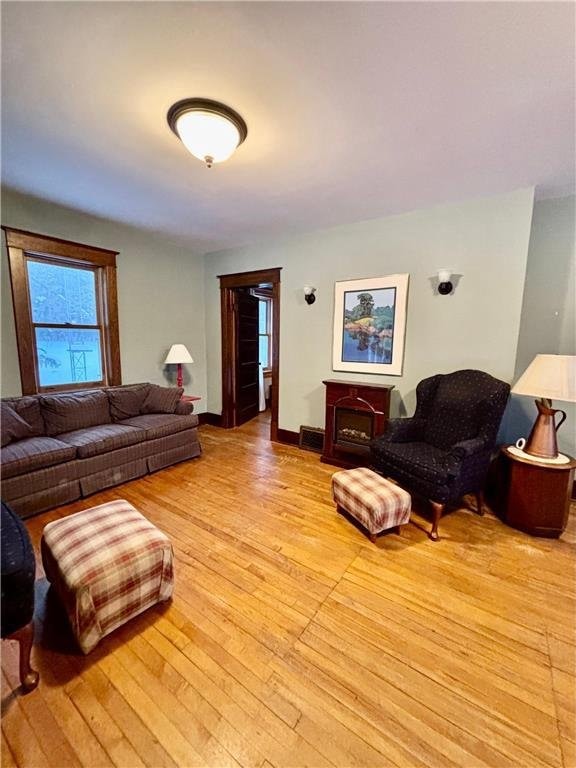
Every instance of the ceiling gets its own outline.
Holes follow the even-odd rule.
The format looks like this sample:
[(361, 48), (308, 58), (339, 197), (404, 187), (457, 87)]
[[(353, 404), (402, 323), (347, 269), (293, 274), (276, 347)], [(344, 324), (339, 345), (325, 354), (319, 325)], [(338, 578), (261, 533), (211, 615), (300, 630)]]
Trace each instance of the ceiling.
[[(3, 2), (2, 7), (2, 176), (5, 185), (90, 213), (184, 239), (194, 251), (205, 252), (261, 240), (535, 185), (540, 197), (562, 196), (574, 189), (574, 135), (574, 3), (426, 2)], [(168, 128), (165, 115), (173, 101), (195, 96), (221, 100), (240, 112), (248, 124), (248, 138), (230, 160), (209, 170), (191, 156)]]

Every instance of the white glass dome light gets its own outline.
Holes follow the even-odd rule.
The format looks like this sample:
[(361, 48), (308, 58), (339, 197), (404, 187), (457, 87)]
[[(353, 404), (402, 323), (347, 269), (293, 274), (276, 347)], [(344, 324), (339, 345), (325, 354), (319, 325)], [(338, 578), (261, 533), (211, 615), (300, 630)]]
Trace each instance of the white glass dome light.
[(213, 163), (218, 163), (228, 159), (247, 136), (247, 126), (241, 116), (226, 105), (207, 99), (185, 99), (174, 104), (170, 109), (167, 116), (169, 126), (193, 155), (206, 163), (207, 167), (211, 167)]

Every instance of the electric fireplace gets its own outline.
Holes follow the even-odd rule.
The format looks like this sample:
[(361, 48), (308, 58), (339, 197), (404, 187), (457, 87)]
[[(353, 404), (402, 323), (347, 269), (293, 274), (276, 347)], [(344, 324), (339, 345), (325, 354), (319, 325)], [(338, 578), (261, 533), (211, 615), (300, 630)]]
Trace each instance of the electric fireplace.
[(374, 414), (368, 411), (336, 407), (334, 418), (334, 444), (352, 448), (359, 447), (363, 448), (369, 443), (373, 436), (373, 430)]
[(335, 380), (325, 380), (326, 392), (326, 412), (324, 450), (321, 461), (344, 467), (352, 467), (367, 464), (369, 459), (369, 444), (372, 439), (383, 432), (389, 416), (390, 393), (394, 386)]

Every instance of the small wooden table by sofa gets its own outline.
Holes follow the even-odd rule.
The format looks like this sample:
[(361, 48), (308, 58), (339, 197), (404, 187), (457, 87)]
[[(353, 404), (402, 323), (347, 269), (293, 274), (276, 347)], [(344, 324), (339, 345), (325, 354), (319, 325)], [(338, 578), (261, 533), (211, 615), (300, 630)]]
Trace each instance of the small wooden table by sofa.
[(554, 538), (559, 537), (567, 525), (576, 460), (569, 456), (569, 462), (562, 464), (553, 464), (530, 460), (513, 454), (507, 446), (501, 450), (498, 486), (495, 501), (496, 511), (504, 522), (512, 527), (535, 536)]
[(194, 403), (195, 402), (201, 400), (201, 396), (189, 395), (183, 394), (181, 397), (181, 401)]

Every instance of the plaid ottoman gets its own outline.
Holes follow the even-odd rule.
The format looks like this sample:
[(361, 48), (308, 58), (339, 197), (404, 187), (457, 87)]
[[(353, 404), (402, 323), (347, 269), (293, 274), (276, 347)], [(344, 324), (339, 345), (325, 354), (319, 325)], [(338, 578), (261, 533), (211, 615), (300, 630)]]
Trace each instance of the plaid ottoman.
[(394, 527), (399, 533), (399, 526), (409, 522), (411, 506), (411, 497), (409, 493), (367, 468), (361, 467), (335, 473), (332, 477), (332, 495), (339, 511), (343, 509), (362, 524), (368, 530), (370, 541), (375, 542), (376, 534)]
[(170, 597), (173, 589), (173, 554), (170, 540), (125, 500), (118, 500), (97, 506), (48, 524), (44, 529), (41, 544), (42, 558), (47, 578), (54, 586), (65, 607), (73, 630), (82, 651), (88, 654), (104, 636), (153, 605)]

